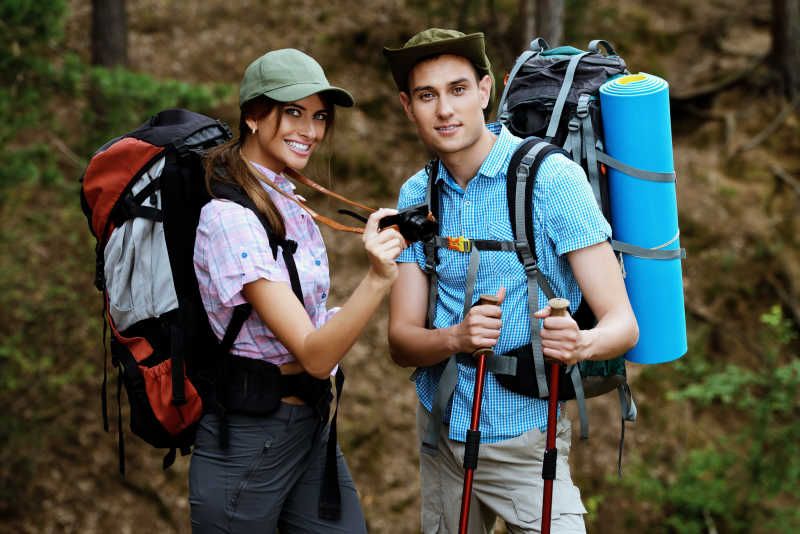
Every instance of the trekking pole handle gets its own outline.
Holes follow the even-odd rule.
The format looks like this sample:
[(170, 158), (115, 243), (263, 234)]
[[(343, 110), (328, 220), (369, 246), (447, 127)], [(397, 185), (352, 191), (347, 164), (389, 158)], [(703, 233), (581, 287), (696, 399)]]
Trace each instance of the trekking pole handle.
[[(569, 308), (570, 304), (569, 300), (562, 298), (553, 298), (548, 301), (548, 304), (551, 310), (550, 317), (560, 317), (569, 315)], [(559, 363), (559, 362), (548, 357), (545, 357), (545, 361), (552, 364)]]
[[(489, 304), (490, 305), (499, 305), (500, 301), (495, 295), (487, 294), (482, 294), (474, 305), (476, 306)], [(482, 348), (484, 349), (479, 349), (474, 352), (472, 356), (477, 356), (481, 354), (492, 353), (494, 349), (488, 348)]]
[(486, 304), (497, 305), (500, 303), (499, 299), (496, 295), (486, 294), (481, 294), (479, 299), (475, 305), (482, 305)]
[(569, 315), (568, 314), (570, 304), (569, 300), (562, 298), (552, 298), (547, 302), (551, 309), (551, 316), (557, 317)]

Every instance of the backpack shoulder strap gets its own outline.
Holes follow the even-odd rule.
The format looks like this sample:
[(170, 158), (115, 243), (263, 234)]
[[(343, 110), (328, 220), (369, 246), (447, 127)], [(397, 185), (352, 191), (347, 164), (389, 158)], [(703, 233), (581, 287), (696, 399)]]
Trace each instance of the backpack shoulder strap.
[(556, 146), (536, 137), (531, 137), (520, 143), (511, 158), (507, 172), (507, 201), (509, 212), (509, 217), (517, 253), (526, 273), (528, 294), (528, 308), (530, 320), (530, 336), (538, 389), (541, 395), (545, 396), (549, 393), (539, 331), (534, 315), (538, 308), (538, 291), (540, 287), (548, 298), (556, 297), (553, 290), (538, 267), (536, 254), (532, 212), (533, 190), (537, 173), (544, 158), (555, 152), (567, 154)]
[[(547, 156), (553, 153), (560, 153), (570, 157), (564, 150), (537, 137), (529, 137), (520, 143), (511, 157), (507, 171), (507, 201), (510, 221), (518, 255), (523, 265), (535, 264), (537, 260), (535, 245), (532, 207), (534, 185), (540, 165)], [(548, 294), (548, 299), (554, 296)]]

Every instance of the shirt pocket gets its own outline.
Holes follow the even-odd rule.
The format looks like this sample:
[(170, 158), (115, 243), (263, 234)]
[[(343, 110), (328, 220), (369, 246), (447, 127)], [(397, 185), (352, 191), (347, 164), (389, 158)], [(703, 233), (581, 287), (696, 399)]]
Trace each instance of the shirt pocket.
[[(524, 270), (516, 252), (514, 251), (488, 251), (483, 254), (487, 265), (486, 267), (490, 268), (493, 275), (512, 280), (520, 277), (524, 278)], [(506, 217), (503, 217), (491, 223), (489, 229), (489, 240), (502, 241), (514, 242), (514, 236), (510, 225)]]

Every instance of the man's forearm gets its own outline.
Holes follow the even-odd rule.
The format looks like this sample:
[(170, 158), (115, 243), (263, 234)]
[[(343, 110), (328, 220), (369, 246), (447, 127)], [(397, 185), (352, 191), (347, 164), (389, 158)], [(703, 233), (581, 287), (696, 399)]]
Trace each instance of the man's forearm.
[(453, 333), (454, 327), (435, 329), (429, 329), (411, 325), (389, 327), (389, 343), (391, 358), (399, 365), (405, 367), (423, 367), (433, 365), (443, 360), (456, 352)]
[(614, 358), (626, 352), (635, 346), (638, 340), (638, 326), (633, 313), (623, 309), (618, 312), (602, 318), (594, 328), (580, 331), (580, 350), (587, 355), (587, 359), (596, 360), (606, 360)]

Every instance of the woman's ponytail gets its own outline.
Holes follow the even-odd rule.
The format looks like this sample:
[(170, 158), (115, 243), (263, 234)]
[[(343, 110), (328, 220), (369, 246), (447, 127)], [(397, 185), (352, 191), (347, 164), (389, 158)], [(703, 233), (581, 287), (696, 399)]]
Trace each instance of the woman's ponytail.
[(282, 216), (252, 168), (241, 155), (240, 151), (247, 137), (251, 132), (246, 123), (247, 118), (259, 120), (270, 113), (280, 103), (263, 96), (251, 100), (245, 103), (241, 111), (238, 137), (209, 150), (204, 160), (206, 187), (210, 195), (215, 198), (212, 187), (213, 180), (239, 186), (255, 204), (259, 211), (265, 215), (274, 233), (281, 239), (285, 238), (286, 233), (285, 224)]

